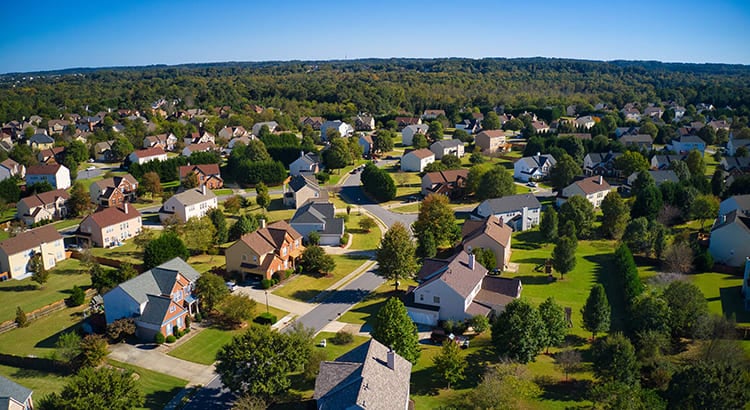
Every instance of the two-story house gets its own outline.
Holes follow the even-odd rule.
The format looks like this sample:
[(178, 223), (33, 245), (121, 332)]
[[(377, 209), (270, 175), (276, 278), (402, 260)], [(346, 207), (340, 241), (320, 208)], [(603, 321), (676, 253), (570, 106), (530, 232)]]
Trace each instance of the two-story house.
[(409, 125), (403, 128), (401, 132), (402, 134), (402, 144), (405, 146), (409, 146), (413, 145), (413, 140), (415, 135), (419, 134), (426, 135), (429, 129), (429, 126), (425, 124), (412, 124), (414, 125)]
[(511, 239), (512, 229), (506, 224), (493, 217), (489, 217), (484, 220), (467, 220), (462, 227), (462, 247), (468, 254), (478, 249), (484, 249), (489, 250), (495, 255), (496, 266), (486, 266), (487, 269), (493, 269), (497, 268), (504, 270), (510, 261), (511, 251)]
[(142, 229), (141, 213), (134, 207), (125, 202), (122, 208), (116, 207), (112, 207), (104, 208), (92, 214), (85, 217), (81, 222), (75, 235), (80, 240), (89, 244), (90, 246), (106, 248), (121, 245), (124, 241), (137, 235)]
[(374, 130), (376, 125), (374, 117), (370, 115), (357, 115), (354, 119), (354, 126), (355, 130), (360, 131), (370, 131)]
[(196, 282), (201, 274), (180, 258), (175, 258), (122, 283), (103, 295), (105, 316), (107, 324), (123, 318), (134, 318), (136, 326), (136, 336), (145, 341), (152, 341), (157, 333), (167, 336), (172, 335), (175, 329), (182, 330), (186, 327), (185, 319), (189, 315), (193, 315), (199, 311), (198, 300), (194, 292)]
[(300, 157), (298, 158), (289, 165), (290, 175), (292, 176), (296, 176), (303, 172), (314, 174), (320, 172), (320, 161), (317, 154), (310, 153), (306, 153), (303, 151), (300, 152)]
[(264, 126), (266, 126), (270, 132), (275, 132), (279, 126), (279, 124), (275, 121), (270, 121), (266, 122), (259, 122), (253, 125), (252, 130), (252, 134), (258, 136), (261, 130)]
[(654, 155), (650, 161), (650, 165), (651, 169), (657, 170), (661, 170), (668, 169), (673, 161), (683, 161), (686, 159), (686, 155)]
[[(5, 410), (33, 410), (34, 408), (32, 396), (33, 391), (2, 376), (0, 376), (0, 409)], [(406, 381), (408, 385), (408, 376)], [(411, 366), (409, 362), (409, 370)]]
[(505, 131), (501, 130), (484, 130), (477, 134), (475, 138), (475, 145), (480, 148), (483, 153), (493, 153), (506, 151), (507, 145), (507, 135)]
[(153, 161), (167, 161), (167, 154), (162, 147), (157, 145), (153, 147), (139, 150), (132, 152), (128, 157), (130, 163), (137, 164), (142, 164)]
[(621, 137), (618, 141), (627, 147), (635, 147), (639, 149), (644, 149), (649, 150), (653, 148), (653, 139), (650, 135), (646, 134), (637, 134), (635, 135), (625, 135)]
[(187, 165), (179, 167), (180, 182), (187, 178), (190, 173), (196, 173), (199, 185), (205, 185), (210, 190), (223, 188), (223, 180), (220, 173), (219, 164), (201, 164), (199, 165)]
[(68, 213), (68, 202), (70, 197), (67, 191), (63, 189), (54, 190), (32, 195), (21, 199), (17, 204), (17, 218), (23, 220), (28, 227), (44, 221), (48, 221), (65, 218)]
[(583, 166), (584, 175), (589, 176), (597, 175), (612, 176), (619, 176), (619, 172), (615, 167), (615, 160), (622, 155), (622, 153), (610, 151), (606, 153), (590, 153), (585, 156)]
[(125, 175), (108, 178), (94, 182), (90, 186), (90, 195), (92, 202), (99, 206), (106, 207), (121, 206), (127, 202), (132, 202), (136, 197), (136, 193), (138, 186), (138, 182), (130, 173)]
[(215, 136), (212, 134), (204, 130), (197, 131), (199, 132), (194, 132), (183, 138), (184, 145), (188, 146), (196, 144), (206, 144), (211, 143), (211, 144), (215, 143)]
[(368, 134), (360, 133), (358, 139), (358, 144), (362, 147), (364, 155), (370, 155), (373, 151), (373, 142), (372, 135)]
[(440, 160), (443, 156), (448, 155), (454, 155), (459, 158), (463, 157), (465, 148), (463, 142), (457, 139), (453, 139), (447, 140), (443, 139), (435, 142), (430, 146), (430, 150), (434, 153), (436, 160)]
[(188, 145), (184, 147), (181, 153), (182, 156), (190, 157), (193, 153), (197, 152), (201, 152), (218, 151), (219, 147), (212, 142), (207, 142), (205, 143), (200, 143)]
[(314, 175), (306, 172), (302, 172), (297, 175), (290, 178), (284, 188), (283, 204), (288, 207), (295, 208), (299, 208), (309, 199), (328, 199), (326, 190), (321, 189)]
[(425, 173), (421, 180), (421, 192), (424, 197), (430, 194), (440, 194), (448, 196), (450, 198), (456, 198), (462, 196), (465, 192), (466, 182), (468, 178), (468, 169), (459, 169)]
[(13, 177), (24, 178), (26, 173), (26, 169), (24, 165), (20, 164), (12, 159), (8, 158), (0, 163), (0, 181)]
[(523, 157), (514, 163), (514, 179), (526, 182), (544, 179), (548, 177), (551, 169), (556, 163), (555, 158), (550, 154), (543, 154), (537, 153), (537, 155), (528, 157)]
[(49, 149), (53, 147), (55, 142), (53, 138), (45, 134), (41, 133), (37, 133), (29, 138), (28, 143), (32, 148), (36, 150), (40, 150)]
[(693, 150), (699, 151), (701, 155), (704, 155), (706, 145), (705, 141), (701, 138), (697, 136), (691, 135), (686, 135), (688, 136), (683, 136), (677, 139), (673, 139), (667, 146), (667, 149), (681, 154), (686, 154)]
[(474, 255), (462, 250), (448, 260), (426, 258), (418, 275), (419, 285), (415, 288), (410, 288), (407, 294), (405, 303), (408, 314), (415, 323), (436, 326), (440, 320), (462, 321), (477, 315), (489, 316), (502, 312), (507, 304), (521, 296), (522, 287), (520, 279), (486, 275), (489, 271), (477, 262)]
[(407, 127), (411, 125), (421, 125), (423, 120), (419, 117), (414, 117), (398, 116), (394, 118), (395, 123), (396, 121), (398, 131), (403, 131)]
[(217, 208), (218, 204), (216, 195), (204, 185), (199, 188), (188, 189), (171, 197), (164, 203), (159, 211), (159, 217), (161, 222), (165, 222), (171, 218), (175, 218), (180, 222), (185, 223), (191, 218), (195, 217), (199, 218), (207, 215), (210, 210)]
[(400, 170), (407, 172), (420, 172), (424, 171), (425, 167), (431, 163), (435, 162), (435, 155), (428, 149), (423, 148), (423, 149), (412, 150), (404, 154), (401, 159)]
[(112, 147), (115, 141), (113, 140), (106, 141), (102, 141), (94, 144), (94, 155), (96, 160), (100, 162), (110, 162), (115, 161), (116, 156), (114, 152), (112, 151)]
[(307, 242), (310, 232), (317, 232), (319, 236), (319, 245), (335, 246), (339, 245), (345, 231), (344, 218), (336, 218), (334, 205), (326, 200), (320, 200), (310, 199), (302, 207), (298, 208), (289, 223)]
[(234, 138), (247, 136), (249, 134), (245, 128), (241, 126), (225, 126), (219, 131), (218, 136), (228, 141)]
[(56, 189), (68, 189), (71, 185), (70, 172), (65, 166), (58, 164), (42, 164), (40, 165), (34, 165), (29, 167), (26, 173), (25, 179), (27, 186), (30, 185), (41, 182), (47, 182)]
[(50, 270), (59, 262), (67, 258), (62, 237), (55, 227), (51, 225), (44, 226), (20, 233), (13, 237), (0, 242), (0, 280), (11, 279), (23, 279), (31, 275), (29, 263), (32, 257), (39, 254), (43, 263), (44, 268)]
[(307, 116), (305, 117), (300, 117), (299, 122), (300, 126), (305, 127), (303, 126), (308, 125), (314, 130), (319, 131), (322, 125), (326, 120), (321, 117), (315, 117)]
[(532, 228), (540, 223), (541, 208), (541, 204), (533, 194), (518, 194), (485, 200), (474, 209), (470, 215), (471, 220), (484, 220), (489, 217), (493, 217), (510, 226), (515, 231), (524, 231)]
[(607, 181), (601, 176), (591, 176), (575, 181), (563, 189), (558, 196), (556, 201), (558, 208), (571, 197), (575, 195), (580, 195), (585, 197), (595, 208), (599, 208), (603, 200), (610, 191), (611, 187)]
[(338, 132), (340, 136), (345, 137), (351, 136), (354, 132), (354, 127), (347, 123), (339, 120), (333, 121), (327, 121), (322, 124), (320, 129), (321, 133), (321, 137), (324, 141), (328, 139), (328, 134), (329, 130), (334, 130)]
[(170, 133), (159, 134), (145, 137), (143, 143), (143, 148), (145, 149), (154, 147), (158, 146), (167, 151), (173, 151), (178, 140), (174, 134), (170, 132)]
[(266, 279), (271, 279), (276, 272), (295, 268), (304, 248), (302, 241), (302, 235), (287, 223), (283, 221), (278, 221), (266, 226), (265, 221), (261, 221), (261, 227), (254, 232), (243, 235), (238, 241), (225, 250), (227, 272), (240, 272), (244, 278), (246, 274), (257, 275)]

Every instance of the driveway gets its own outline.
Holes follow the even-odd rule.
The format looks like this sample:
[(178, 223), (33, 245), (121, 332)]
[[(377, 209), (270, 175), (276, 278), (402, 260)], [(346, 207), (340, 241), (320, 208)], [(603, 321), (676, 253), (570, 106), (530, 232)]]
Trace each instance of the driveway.
[(137, 345), (133, 345), (125, 343), (121, 343), (110, 346), (110, 358), (119, 361), (183, 379), (188, 380), (189, 386), (202, 385), (206, 385), (216, 376), (213, 366), (208, 366), (182, 360), (168, 355), (161, 351), (160, 348), (150, 344)]

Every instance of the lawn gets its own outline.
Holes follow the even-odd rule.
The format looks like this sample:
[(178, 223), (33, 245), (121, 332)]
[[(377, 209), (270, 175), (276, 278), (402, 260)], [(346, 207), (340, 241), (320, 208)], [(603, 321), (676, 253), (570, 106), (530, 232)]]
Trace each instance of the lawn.
[(390, 211), (397, 213), (406, 214), (413, 214), (418, 213), (420, 205), (419, 201), (414, 203), (412, 203), (401, 206), (395, 207), (390, 209)]
[(394, 286), (392, 282), (388, 281), (382, 284), (351, 309), (344, 313), (338, 320), (341, 322), (356, 324), (368, 324), (372, 325), (375, 316), (378, 311), (387, 298), (392, 296), (397, 297), (401, 297), (405, 289), (412, 285), (416, 285), (416, 282), (409, 280), (402, 283), (398, 292), (394, 291)]
[(235, 336), (241, 333), (243, 329), (233, 330), (225, 330), (214, 328), (208, 328), (201, 331), (182, 344), (168, 352), (169, 355), (184, 360), (206, 365), (209, 365), (213, 363), (219, 350)]
[(734, 317), (738, 324), (750, 324), (750, 312), (744, 310), (742, 298), (740, 293), (742, 285), (742, 277), (721, 273), (712, 272), (708, 273), (704, 273), (689, 275), (690, 280), (702, 291), (708, 302), (709, 309), (711, 313), (723, 315), (727, 317)]
[(89, 287), (91, 283), (89, 275), (83, 271), (79, 261), (72, 259), (68, 259), (57, 264), (55, 268), (50, 271), (49, 279), (43, 289), (39, 289), (39, 285), (28, 278), (21, 280), (10, 280), (0, 283), (0, 295), (2, 295), (2, 302), (0, 306), (0, 322), (15, 318), (16, 309), (19, 305), (27, 313), (31, 311), (66, 298), (70, 296), (70, 291), (74, 285), (82, 287)]
[(198, 255), (190, 256), (188, 260), (189, 264), (200, 273), (205, 273), (216, 267), (219, 267), (225, 265), (225, 257), (221, 255), (200, 254)]
[[(354, 342), (344, 345), (336, 345), (329, 340), (336, 334), (332, 332), (321, 332), (314, 337), (315, 349), (324, 349), (327, 355), (326, 360), (334, 360), (344, 354), (368, 341), (369, 337), (354, 335)], [(325, 348), (318, 346), (318, 343), (324, 339), (328, 340)]]
[(46, 372), (0, 365), (0, 375), (4, 376), (21, 385), (34, 391), (33, 399), (37, 401), (48, 394), (60, 392), (66, 381), (66, 377), (55, 373)]
[(321, 275), (301, 274), (295, 275), (273, 291), (276, 295), (301, 301), (308, 301), (314, 298), (322, 291), (326, 289), (353, 271), (367, 261), (363, 259), (354, 258), (346, 255), (331, 255), (336, 263), (336, 267), (331, 275), (325, 276)]
[(67, 308), (30, 322), (27, 327), (19, 328), (0, 334), (0, 352), (21, 356), (49, 357), (55, 352), (55, 344), (61, 334), (75, 329), (81, 321), (84, 306), (74, 308)]
[(139, 376), (137, 380), (137, 384), (141, 390), (145, 397), (145, 401), (143, 409), (159, 410), (164, 408), (169, 401), (183, 389), (187, 385), (188, 381), (128, 364), (112, 360), (108, 360), (109, 364), (118, 368), (130, 370)]
[(135, 265), (143, 264), (143, 252), (138, 250), (133, 240), (127, 240), (122, 246), (111, 248), (91, 248), (92, 255), (99, 257), (103, 257), (129, 263)]
[(58, 230), (62, 230), (70, 228), (80, 224), (83, 218), (75, 218), (73, 219), (66, 219), (55, 222), (52, 225)]
[(359, 221), (365, 216), (356, 211), (352, 211), (346, 224), (346, 231), (353, 235), (351, 249), (356, 250), (375, 250), (379, 245), (381, 237), (381, 231), (377, 224), (375, 226), (369, 233), (364, 231), (359, 228)]
[(221, 189), (217, 189), (213, 190), (213, 193), (217, 196), (225, 196), (234, 194), (232, 189), (224, 188)]

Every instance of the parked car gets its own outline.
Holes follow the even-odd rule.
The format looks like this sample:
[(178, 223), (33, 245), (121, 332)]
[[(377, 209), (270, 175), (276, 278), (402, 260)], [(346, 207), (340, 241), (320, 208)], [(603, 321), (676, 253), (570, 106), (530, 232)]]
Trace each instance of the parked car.
[(88, 171), (94, 170), (97, 168), (93, 166), (90, 166), (85, 169)]
[(534, 181), (529, 181), (526, 185), (530, 187), (537, 187), (537, 183), (533, 182)]
[(230, 292), (234, 292), (236, 290), (237, 286), (235, 282), (233, 281), (230, 281), (226, 282), (226, 284), (227, 287)]

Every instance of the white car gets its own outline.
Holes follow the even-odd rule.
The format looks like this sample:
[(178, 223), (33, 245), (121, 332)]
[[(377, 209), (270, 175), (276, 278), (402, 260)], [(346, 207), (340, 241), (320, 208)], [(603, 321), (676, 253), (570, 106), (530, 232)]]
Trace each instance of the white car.
[(93, 166), (90, 166), (85, 169), (88, 171), (94, 170), (97, 168)]
[(227, 287), (230, 292), (234, 292), (236, 289), (236, 283), (232, 281), (229, 281), (225, 283)]

